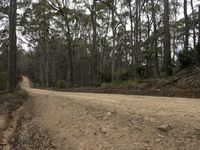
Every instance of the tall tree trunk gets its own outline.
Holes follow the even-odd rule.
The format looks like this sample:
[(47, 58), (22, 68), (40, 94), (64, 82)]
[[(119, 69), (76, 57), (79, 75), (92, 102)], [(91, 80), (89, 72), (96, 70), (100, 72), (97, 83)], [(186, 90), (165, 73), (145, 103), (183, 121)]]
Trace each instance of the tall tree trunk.
[(17, 0), (10, 0), (10, 5), (9, 22), (9, 44), (8, 61), (8, 89), (9, 91), (13, 91), (15, 88), (17, 83), (16, 78), (16, 53), (17, 49), (16, 42), (17, 41), (16, 36), (16, 19), (17, 13), (16, 15), (17, 7)]
[(116, 66), (115, 62), (115, 58), (116, 44), (116, 29), (115, 24), (116, 26), (115, 19), (115, 0), (112, 0), (112, 4), (111, 8), (112, 14), (112, 25), (113, 39), (112, 38), (113, 42), (112, 55), (112, 64), (111, 68), (112, 66), (111, 73), (111, 79), (113, 83), (115, 80), (115, 66), (116, 68), (115, 64)]
[(185, 32), (184, 45), (184, 49), (187, 50), (189, 49), (189, 18), (187, 12), (187, 0), (184, 0), (184, 11), (185, 25)]
[(73, 59), (72, 46), (72, 42), (71, 37), (70, 28), (68, 20), (68, 15), (67, 15), (65, 20), (68, 32), (67, 30), (67, 34), (68, 44), (69, 60), (70, 72), (70, 84), (73, 88), (74, 84), (74, 68)]
[[(132, 61), (132, 65), (135, 65), (136, 63), (136, 56), (137, 58), (136, 53), (136, 48), (134, 46), (133, 34), (134, 35), (133, 21), (132, 8), (131, 4), (132, 0), (127, 1), (130, 3), (128, 3), (129, 5), (129, 14), (131, 26), (131, 38), (129, 39), (131, 39), (130, 43), (131, 41), (131, 46), (132, 52), (131, 50)], [(136, 69), (134, 66), (133, 70), (134, 74), (134, 79), (136, 76)]]
[(198, 44), (200, 44), (200, 4), (199, 7), (198, 14), (199, 12), (198, 17), (198, 26), (199, 24), (198, 29)]
[(155, 76), (158, 77), (160, 75), (159, 66), (158, 52), (157, 43), (158, 39), (157, 41), (157, 30), (156, 15), (156, 11), (155, 7), (154, 0), (151, 0), (152, 6), (152, 15), (153, 25), (154, 31), (153, 42), (153, 46), (155, 51), (154, 55), (155, 61), (154, 59), (155, 67)]
[(131, 26), (131, 36), (130, 41), (131, 39), (130, 43), (131, 41), (131, 45), (132, 53), (131, 51), (132, 55), (131, 53), (132, 59), (132, 65), (134, 63), (135, 55), (134, 45), (133, 40), (134, 29), (133, 26), (133, 19), (132, 12), (132, 8), (131, 4), (132, 0), (130, 0), (128, 1), (129, 7), (129, 14)]
[(48, 32), (49, 28), (48, 24), (45, 19), (45, 16), (44, 19), (45, 23), (44, 30), (45, 34), (44, 32), (45, 44), (45, 71), (46, 69), (45, 74), (45, 80), (46, 78), (45, 82), (45, 86), (48, 87), (49, 87), (49, 83), (50, 79), (49, 80), (50, 72), (50, 68), (49, 64), (50, 54), (49, 56), (50, 50), (49, 43)]
[[(58, 2), (60, 1), (57, 1), (55, 2), (59, 5), (57, 6), (56, 6), (52, 4), (48, 3), (54, 10), (58, 11), (58, 13), (60, 13), (64, 20), (67, 27), (67, 31), (68, 29), (66, 36), (68, 40), (68, 46), (69, 58), (70, 74), (70, 83), (73, 88), (74, 84), (74, 69), (73, 58), (74, 54), (73, 56), (72, 44), (72, 40), (69, 23), (68, 14), (68, 13), (63, 12), (63, 10), (60, 6), (62, 5)], [(65, 1), (62, 1), (63, 5), (65, 4)]]
[(44, 55), (45, 65), (44, 63), (45, 71), (45, 86), (48, 87), (49, 87), (50, 80), (49, 76), (50, 78), (50, 53), (49, 38), (49, 22), (45, 15), (46, 11), (43, 11), (43, 22), (44, 20), (43, 31), (44, 33), (43, 34), (44, 38), (43, 36), (44, 40), (44, 51), (45, 57)]
[(92, 48), (93, 46), (92, 53), (92, 68), (91, 66), (92, 72), (91, 70), (92, 76), (91, 75), (92, 79), (92, 84), (94, 87), (97, 83), (97, 42), (96, 38), (97, 39), (96, 24), (96, 0), (94, 0), (93, 3), (91, 13), (92, 24), (93, 32), (93, 42), (92, 40), (93, 45)]
[(135, 47), (136, 55), (135, 57), (136, 63), (137, 66), (139, 62), (138, 63), (139, 59), (138, 57), (139, 49), (139, 1), (141, 0), (136, 0), (136, 7), (135, 22)]
[(138, 18), (138, 57), (137, 55), (138, 59), (138, 65), (140, 65), (141, 59), (141, 50), (142, 36), (142, 23), (141, 25), (142, 19), (141, 21), (142, 9), (141, 2), (143, 1), (139, 0), (138, 4), (139, 2), (138, 7), (139, 7), (138, 10), (139, 11)]
[(168, 76), (172, 75), (172, 66), (171, 57), (170, 42), (170, 35), (169, 20), (169, 2), (168, 0), (164, 0), (164, 66), (167, 77)]
[(196, 36), (195, 25), (196, 27), (195, 20), (195, 14), (194, 9), (193, 0), (191, 0), (191, 7), (192, 11), (193, 25), (193, 47), (197, 46), (196, 45)]
[[(146, 35), (148, 40), (148, 42), (150, 38), (151, 26), (149, 14), (148, 13), (146, 14), (147, 18), (147, 25), (148, 23), (147, 28), (147, 35)], [(151, 76), (151, 71), (150, 73), (151, 67), (150, 65), (151, 61), (150, 63), (151, 59), (150, 60), (148, 56), (147, 58), (147, 62), (145, 63), (147, 63), (146, 67), (147, 65), (146, 69), (146, 73), (147, 77)], [(147, 49), (149, 52), (151, 45), (149, 41), (147, 45)]]
[(72, 48), (71, 44), (72, 40), (71, 42), (71, 37), (69, 33), (68, 35), (68, 39), (69, 43), (68, 46), (69, 44), (68, 50), (69, 54), (69, 58), (70, 72), (70, 84), (73, 88), (74, 84), (74, 70), (73, 59)]
[[(175, 62), (176, 60), (177, 51), (176, 53), (177, 49), (177, 43), (178, 31), (178, 27), (174, 26), (176, 27), (173, 27), (173, 32), (172, 30), (173, 34), (173, 40), (172, 47), (173, 51), (172, 62)], [(175, 5), (173, 9), (174, 16), (174, 20), (177, 21), (177, 16), (178, 12), (177, 14), (178, 10), (177, 5)], [(177, 3), (178, 3), (178, 0), (174, 1)]]

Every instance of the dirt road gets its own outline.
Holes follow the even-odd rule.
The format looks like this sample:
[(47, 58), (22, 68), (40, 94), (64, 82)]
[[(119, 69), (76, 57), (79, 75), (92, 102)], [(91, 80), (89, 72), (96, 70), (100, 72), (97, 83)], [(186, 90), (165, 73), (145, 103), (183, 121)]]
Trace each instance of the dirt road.
[[(15, 141), (15, 149), (43, 149), (74, 150), (151, 150), (200, 150), (200, 99), (171, 98), (157, 97), (133, 96), (110, 94), (75, 93), (50, 91), (37, 89), (27, 88), (31, 98), (24, 107), (23, 117), (20, 127), (21, 129), (16, 134), (18, 141)], [(23, 84), (28, 88), (28, 83)]]

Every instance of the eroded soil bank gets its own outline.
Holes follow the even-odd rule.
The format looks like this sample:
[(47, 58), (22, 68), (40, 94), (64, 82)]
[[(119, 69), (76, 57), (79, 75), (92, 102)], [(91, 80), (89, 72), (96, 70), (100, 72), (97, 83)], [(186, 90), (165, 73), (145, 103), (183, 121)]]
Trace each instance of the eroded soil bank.
[(17, 126), (18, 117), (18, 113), (20, 110), (23, 104), (26, 100), (26, 98), (21, 95), (19, 94), (21, 93), (10, 93), (8, 94), (4, 94), (0, 95), (0, 149), (7, 150), (12, 149), (12, 143), (14, 140), (14, 136)]
[(57, 90), (69, 92), (78, 92), (99, 93), (108, 93), (117, 94), (136, 95), (157, 96), (178, 97), (196, 98), (200, 98), (200, 70), (197, 68), (190, 67), (192, 68), (187, 68), (172, 76), (168, 78), (147, 80), (140, 80), (133, 82), (128, 82), (112, 84), (105, 84), (104, 86), (98, 87), (87, 87), (71, 88), (59, 89), (53, 88), (49, 88), (52, 90)]

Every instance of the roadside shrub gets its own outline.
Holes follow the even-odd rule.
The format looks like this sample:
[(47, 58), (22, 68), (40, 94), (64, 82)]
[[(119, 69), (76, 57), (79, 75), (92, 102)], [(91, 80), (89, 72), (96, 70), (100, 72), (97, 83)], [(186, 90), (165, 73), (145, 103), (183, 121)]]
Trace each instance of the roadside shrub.
[(64, 80), (58, 80), (58, 82), (56, 84), (56, 88), (63, 88), (70, 87), (70, 84), (65, 82)]
[(130, 74), (129, 70), (122, 69), (124, 70), (119, 70), (115, 73), (115, 77), (117, 81), (124, 81), (129, 79), (130, 75)]
[(21, 90), (17, 92), (22, 98), (27, 99), (28, 97), (29, 96), (27, 91), (23, 89), (21, 89)]
[(180, 64), (181, 69), (182, 68), (185, 68), (195, 64), (195, 62), (194, 51), (190, 50), (182, 50), (184, 51), (180, 51), (178, 54), (178, 60)]
[(122, 82), (119, 86), (121, 88), (131, 88), (135, 86), (136, 84), (137, 83), (130, 80), (129, 80), (127, 81)]
[(29, 95), (28, 96), (28, 92), (24, 89), (22, 87), (20, 84), (17, 84), (16, 89), (17, 94), (23, 98), (23, 99), (27, 99)]
[(102, 83), (101, 86), (103, 88), (112, 88), (114, 86), (110, 83)]

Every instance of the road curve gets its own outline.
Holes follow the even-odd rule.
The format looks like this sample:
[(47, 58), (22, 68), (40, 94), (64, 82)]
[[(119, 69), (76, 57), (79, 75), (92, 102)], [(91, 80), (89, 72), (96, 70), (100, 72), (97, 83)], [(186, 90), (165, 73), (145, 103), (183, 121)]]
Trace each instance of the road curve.
[(52, 139), (52, 142), (56, 149), (63, 150), (99, 150), (103, 149), (124, 150), (196, 150), (200, 150), (200, 100), (198, 99), (158, 97), (111, 94), (76, 93), (70, 92), (61, 92), (37, 89), (30, 88), (28, 79), (25, 78), (23, 84), (26, 88), (30, 96), (29, 104), (31, 104), (32, 118), (39, 128), (48, 132)]

